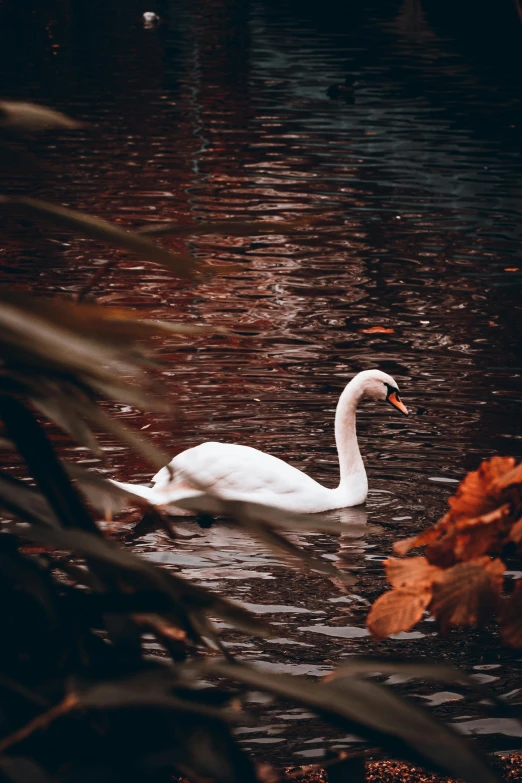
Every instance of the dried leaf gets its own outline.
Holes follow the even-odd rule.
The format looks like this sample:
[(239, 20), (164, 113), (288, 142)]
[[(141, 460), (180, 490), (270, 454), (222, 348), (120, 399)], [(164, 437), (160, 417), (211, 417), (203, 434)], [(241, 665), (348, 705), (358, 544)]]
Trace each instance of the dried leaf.
[(360, 333), (368, 333), (366, 334), (381, 333), (390, 334), (395, 332), (394, 328), (388, 328), (380, 326), (374, 326), (366, 328), (362, 328), (357, 331)]
[(380, 596), (373, 605), (366, 622), (368, 627), (375, 639), (382, 639), (396, 633), (409, 630), (422, 618), (424, 611), (431, 601), (432, 593), (430, 589), (401, 588), (389, 591)]
[(0, 200), (0, 205), (11, 208), (24, 216), (46, 222), (67, 230), (77, 232), (90, 238), (101, 241), (121, 249), (125, 249), (142, 258), (165, 266), (178, 275), (186, 278), (192, 274), (195, 264), (193, 257), (188, 253), (173, 253), (138, 234), (133, 233), (113, 224), (90, 215), (47, 202), (31, 198), (11, 198), (3, 196)]
[(440, 534), (437, 526), (433, 526), (417, 535), (395, 542), (393, 546), (393, 551), (398, 555), (402, 556), (408, 553), (412, 549), (427, 545), (435, 540)]
[(125, 307), (111, 307), (75, 302), (63, 297), (38, 298), (8, 290), (1, 292), (0, 297), (2, 301), (49, 321), (55, 325), (88, 338), (101, 339), (106, 344), (117, 346), (128, 346), (129, 342), (166, 333), (183, 336), (195, 336), (219, 333), (228, 335), (233, 333), (226, 328), (195, 324), (182, 324), (145, 318), (137, 314), (135, 310)]
[(512, 485), (522, 484), (522, 463), (517, 465), (507, 472), (495, 479), (493, 486), (496, 491), (500, 491)]
[(503, 585), (504, 563), (499, 559), (492, 560), (486, 556), (471, 561), (460, 563), (445, 571), (442, 578), (433, 585), (433, 599), (429, 610), (439, 623), (443, 632), (447, 631), (451, 625), (483, 625), (497, 610)]
[(477, 470), (469, 473), (460, 484), (454, 496), (449, 499), (450, 513), (456, 518), (463, 516), (470, 518), (477, 518), (492, 511), (500, 505), (498, 485), (502, 478), (513, 469), (515, 462), (514, 458), (508, 457), (494, 457), (490, 460), (483, 462)]
[(231, 236), (256, 236), (274, 234), (282, 234), (294, 229), (306, 227), (309, 223), (309, 218), (300, 218), (295, 220), (285, 221), (268, 221), (242, 222), (225, 221), (221, 222), (185, 224), (171, 221), (143, 226), (136, 231), (141, 234), (158, 236), (168, 234), (187, 237), (202, 234), (221, 234)]
[(83, 125), (62, 113), (44, 106), (26, 102), (0, 101), (0, 131), (5, 131), (16, 134), (30, 132), (37, 132), (52, 129), (76, 129)]
[(441, 569), (430, 564), (425, 557), (420, 556), (402, 560), (395, 558), (388, 558), (384, 563), (386, 570), (387, 580), (394, 588), (413, 587), (421, 589), (430, 588), (433, 582), (443, 573)]
[(509, 535), (509, 539), (514, 542), (518, 545), (522, 540), (522, 517), (512, 526)]
[(505, 517), (509, 514), (510, 508), (509, 504), (506, 503), (485, 514), (475, 518), (465, 517), (461, 517), (455, 521), (455, 527), (456, 531), (463, 531), (486, 525), (491, 525), (505, 519)]
[(509, 534), (512, 522), (510, 515), (510, 507), (507, 503), (497, 509), (477, 519), (469, 519), (465, 518), (456, 523), (455, 529), (456, 531), (454, 547), (454, 553), (457, 560), (471, 560), (487, 553), (494, 554), (502, 552), (506, 542), (506, 538)]

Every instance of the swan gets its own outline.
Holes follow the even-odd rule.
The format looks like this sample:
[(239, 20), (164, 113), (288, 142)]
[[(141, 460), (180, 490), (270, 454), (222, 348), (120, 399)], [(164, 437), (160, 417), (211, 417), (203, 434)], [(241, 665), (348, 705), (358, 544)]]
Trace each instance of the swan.
[[(339, 457), (340, 482), (337, 488), (324, 487), (306, 474), (278, 458), (248, 446), (215, 442), (207, 442), (181, 452), (154, 476), (152, 487), (112, 481), (115, 485), (165, 509), (170, 514), (184, 516), (196, 513), (220, 513), (219, 500), (252, 502), (295, 513), (315, 513), (360, 505), (366, 500), (368, 488), (367, 478), (356, 435), (356, 411), (359, 401), (365, 397), (386, 401), (408, 416), (408, 410), (400, 399), (398, 386), (391, 376), (377, 369), (361, 371), (347, 384), (338, 401), (335, 417), (335, 439)], [(190, 506), (191, 511), (175, 505), (184, 501)]]

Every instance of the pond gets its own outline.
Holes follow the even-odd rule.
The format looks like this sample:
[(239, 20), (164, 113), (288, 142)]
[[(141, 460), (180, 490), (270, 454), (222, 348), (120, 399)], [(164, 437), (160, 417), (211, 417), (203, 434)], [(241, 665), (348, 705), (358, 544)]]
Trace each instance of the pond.
[[(339, 12), (337, 4), (266, 0), (164, 1), (155, 6), (162, 23), (145, 29), (138, 1), (104, 4), (98, 0), (87, 5), (47, 2), (30, 11), (14, 2), (1, 5), (3, 96), (46, 103), (88, 123), (79, 133), (34, 142), (50, 168), (35, 182), (22, 177), (11, 186), (129, 225), (172, 219), (302, 221), (294, 230), (251, 237), (195, 236), (190, 244), (209, 272), (217, 264), (234, 263), (234, 269), (187, 284), (155, 266), (125, 257), (95, 292), (102, 303), (131, 305), (156, 318), (218, 324), (239, 330), (235, 339), (212, 338), (183, 343), (165, 339), (159, 348), (167, 364), (157, 381), (184, 414), (174, 420), (121, 406), (115, 414), (173, 454), (207, 439), (240, 442), (280, 456), (331, 487), (339, 480), (332, 421), (338, 396), (353, 373), (376, 366), (394, 376), (412, 415), (406, 420), (381, 403), (363, 402), (358, 414), (358, 434), (371, 486), (367, 507), (336, 514), (348, 524), (344, 535), (305, 534), (296, 536), (302, 545), (355, 574), (357, 584), (345, 594), (325, 576), (288, 568), (224, 521), (205, 530), (183, 520), (176, 545), (157, 532), (134, 538), (127, 544), (148, 558), (240, 601), (273, 625), (278, 635), (266, 643), (223, 630), (231, 651), (270, 670), (320, 676), (351, 655), (393, 654), (454, 662), (502, 695), (522, 689), (521, 655), (499, 646), (494, 628), (479, 634), (456, 631), (441, 640), (427, 619), (414, 630), (376, 646), (364, 628), (368, 606), (385, 588), (382, 564), (395, 540), (420, 530), (443, 515), (447, 498), (465, 472), (490, 455), (522, 455), (522, 378), (521, 339), (522, 85), (518, 20), (499, 13), (494, 25), (475, 16), (462, 25), (446, 5), (420, 0), (370, 1)], [(0, 282), (46, 293), (75, 293), (114, 252), (78, 238), (12, 221), (1, 249)], [(251, 705), (262, 717), (262, 726), (240, 728), (241, 743), (261, 757), (304, 763), (319, 758), (327, 750), (352, 747), (358, 740), (327, 728), (300, 708), (273, 706), (254, 693)], [(512, 720), (495, 720), (457, 690), (395, 679), (390, 681), (494, 750), (522, 748), (522, 728)], [(125, 449), (107, 441), (111, 475), (131, 483), (148, 480), (151, 470)], [(85, 464), (98, 464), (62, 438), (63, 449)], [(368, 526), (354, 538), (349, 532), (351, 520)]]

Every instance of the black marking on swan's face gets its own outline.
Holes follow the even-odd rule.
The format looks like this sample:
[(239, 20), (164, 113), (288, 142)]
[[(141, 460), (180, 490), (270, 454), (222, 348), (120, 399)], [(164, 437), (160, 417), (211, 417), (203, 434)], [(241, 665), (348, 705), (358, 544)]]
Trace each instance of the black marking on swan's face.
[(392, 384), (385, 383), (384, 384), (387, 389), (386, 401), (390, 403), (394, 407), (398, 410), (405, 415), (408, 415), (408, 411), (406, 407), (403, 403), (400, 397), (398, 388), (391, 385)]

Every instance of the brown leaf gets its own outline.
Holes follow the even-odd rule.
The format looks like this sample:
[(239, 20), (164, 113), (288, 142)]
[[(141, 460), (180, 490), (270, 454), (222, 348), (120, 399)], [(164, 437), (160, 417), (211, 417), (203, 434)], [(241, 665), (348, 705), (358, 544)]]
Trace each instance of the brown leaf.
[(372, 635), (377, 639), (382, 639), (395, 633), (410, 630), (422, 617), (424, 612), (431, 600), (432, 594), (430, 589), (420, 590), (413, 588), (402, 588), (389, 591), (380, 596), (374, 604), (367, 618), (366, 623)]
[(509, 504), (505, 504), (490, 513), (474, 519), (463, 518), (456, 523), (456, 534), (454, 546), (454, 552), (457, 560), (470, 560), (485, 554), (497, 554), (503, 551), (511, 527), (510, 508)]
[(436, 540), (439, 535), (439, 531), (437, 526), (432, 526), (418, 535), (410, 537), (394, 543), (393, 548), (394, 553), (401, 556), (405, 555), (412, 549), (426, 545)]
[(374, 327), (363, 328), (358, 330), (359, 333), (365, 333), (369, 334), (376, 333), (384, 333), (388, 334), (396, 332), (393, 328), (387, 328), (380, 326), (372, 326)]
[(476, 471), (468, 473), (459, 486), (454, 496), (449, 499), (450, 512), (453, 517), (465, 516), (471, 518), (479, 517), (492, 511), (500, 505), (499, 494), (499, 484), (502, 478), (513, 469), (515, 462), (514, 458), (508, 457), (494, 457), (490, 460), (483, 462)]
[(480, 625), (487, 621), (497, 609), (503, 584), (504, 563), (499, 559), (492, 560), (486, 556), (468, 562), (460, 563), (445, 571), (443, 577), (433, 585), (433, 598), (430, 608), (431, 614), (438, 620), (442, 631), (447, 631), (451, 625)]
[(35, 132), (52, 129), (77, 129), (83, 125), (62, 113), (44, 106), (26, 102), (10, 101), (0, 101), (0, 130), (16, 134), (20, 133)]
[(447, 568), (455, 564), (457, 560), (455, 553), (456, 537), (453, 525), (449, 525), (447, 530), (442, 532), (434, 542), (426, 547), (426, 557), (429, 562), (440, 567)]
[(462, 517), (455, 521), (455, 527), (457, 531), (463, 531), (475, 527), (479, 527), (483, 525), (488, 525), (496, 523), (504, 519), (508, 514), (510, 510), (509, 504), (503, 504), (493, 510), (478, 517)]
[(189, 278), (192, 274), (195, 263), (192, 257), (188, 252), (178, 253), (170, 252), (165, 248), (152, 242), (143, 236), (126, 230), (119, 226), (96, 217), (48, 202), (37, 199), (20, 197), (14, 198), (0, 196), (0, 205), (12, 209), (26, 217), (50, 224), (69, 231), (77, 232), (92, 239), (98, 240), (114, 246), (118, 248), (127, 250), (145, 260), (152, 261), (167, 267), (180, 276)]
[(500, 617), (500, 633), (504, 642), (514, 647), (522, 648), (522, 579), (516, 582), (515, 588), (508, 600), (503, 602)]
[(510, 531), (509, 535), (509, 539), (514, 542), (518, 545), (522, 540), (522, 517), (513, 525)]
[(494, 488), (499, 491), (513, 485), (522, 484), (522, 463), (517, 465), (494, 481)]
[(430, 588), (434, 581), (436, 581), (443, 572), (442, 569), (430, 564), (425, 557), (420, 556), (402, 560), (395, 558), (390, 558), (385, 561), (385, 565), (388, 582), (395, 588), (413, 587), (419, 589), (425, 589)]

